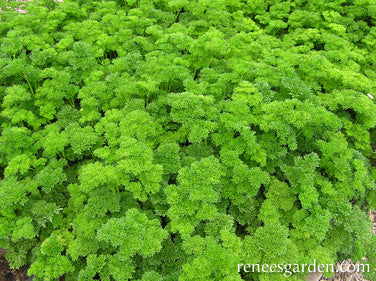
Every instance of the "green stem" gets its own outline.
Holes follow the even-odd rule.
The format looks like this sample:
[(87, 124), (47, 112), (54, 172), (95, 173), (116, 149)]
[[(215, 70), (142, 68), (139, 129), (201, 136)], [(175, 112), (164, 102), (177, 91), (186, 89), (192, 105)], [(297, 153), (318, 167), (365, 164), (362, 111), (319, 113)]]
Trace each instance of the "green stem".
[(25, 79), (29, 86), (30, 90), (31, 91), (33, 95), (35, 95), (34, 91), (29, 81), (26, 77), (27, 76), (23, 75), (23, 79)]
[(73, 98), (69, 98), (68, 100), (72, 106), (73, 107), (75, 107)]
[(89, 151), (91, 155), (93, 158), (94, 160), (95, 157), (90, 147)]
[(175, 21), (175, 23), (177, 23), (180, 13), (181, 13), (182, 9), (180, 9), (177, 14)]
[(296, 137), (298, 137), (303, 133), (303, 129), (301, 130), (297, 133)]

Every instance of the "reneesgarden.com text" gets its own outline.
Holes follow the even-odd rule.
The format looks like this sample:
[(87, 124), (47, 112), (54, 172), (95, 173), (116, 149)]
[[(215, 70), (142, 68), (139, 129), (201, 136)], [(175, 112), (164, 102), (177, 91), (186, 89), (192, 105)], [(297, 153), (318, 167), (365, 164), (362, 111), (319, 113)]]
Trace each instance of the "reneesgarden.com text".
[(252, 272), (275, 273), (284, 273), (284, 277), (290, 277), (293, 273), (316, 272), (324, 273), (327, 272), (351, 272), (349, 273), (358, 272), (370, 272), (369, 264), (348, 264), (345, 266), (341, 264), (335, 267), (333, 264), (317, 264), (315, 259), (314, 262), (310, 264), (261, 264), (238, 264), (238, 272), (244, 272), (248, 273)]

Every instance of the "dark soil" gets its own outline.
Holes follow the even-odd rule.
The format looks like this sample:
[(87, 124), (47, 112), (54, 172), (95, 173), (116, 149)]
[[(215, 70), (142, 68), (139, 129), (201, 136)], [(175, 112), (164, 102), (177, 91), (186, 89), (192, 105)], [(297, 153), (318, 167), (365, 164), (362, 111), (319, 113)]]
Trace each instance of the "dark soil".
[[(5, 258), (5, 250), (0, 248), (0, 281), (24, 281), (28, 280), (27, 271), (27, 266), (22, 267), (19, 269), (10, 269), (9, 265), (6, 259)], [(31, 280), (33, 279), (28, 279)]]

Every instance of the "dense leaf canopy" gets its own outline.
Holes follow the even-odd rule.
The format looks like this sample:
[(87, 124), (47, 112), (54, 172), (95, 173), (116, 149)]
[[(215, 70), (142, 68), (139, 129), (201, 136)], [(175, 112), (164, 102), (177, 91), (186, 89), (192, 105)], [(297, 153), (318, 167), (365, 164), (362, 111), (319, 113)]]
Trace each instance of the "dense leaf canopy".
[[(376, 237), (369, 231), (372, 223), (366, 216), (369, 210), (376, 207), (376, 171), (373, 167), (376, 117), (376, 106), (367, 94), (376, 95), (376, 0), (295, 1), (275, 0), (127, 0), (105, 1), (87, 0), (56, 2), (52, 0), (39, 0), (37, 4), (27, 2), (25, 15), (12, 11), (9, 1), (1, 1), (0, 30), (0, 177), (0, 246), (7, 250), (7, 258), (13, 268), (30, 265), (29, 272), (38, 280), (55, 280), (65, 274), (65, 280), (220, 281), (250, 280), (261, 281), (286, 280), (282, 273), (238, 272), (238, 264), (255, 263), (306, 264), (313, 263), (334, 264), (345, 257), (357, 261), (366, 256), (371, 268), (375, 268)], [(288, 280), (304, 280), (306, 273), (294, 273)]]

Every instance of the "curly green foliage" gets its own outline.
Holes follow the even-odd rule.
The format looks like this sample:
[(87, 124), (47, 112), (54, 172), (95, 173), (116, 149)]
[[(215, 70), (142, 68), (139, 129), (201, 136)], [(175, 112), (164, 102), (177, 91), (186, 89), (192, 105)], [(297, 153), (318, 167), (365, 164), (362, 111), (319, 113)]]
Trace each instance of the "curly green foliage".
[[(139, 280), (146, 281), (231, 280), (284, 281), (283, 273), (238, 272), (237, 264), (258, 263), (333, 263), (349, 258), (359, 262), (364, 256), (374, 269), (376, 241), (370, 230), (372, 222), (365, 216), (369, 210), (376, 207), (375, 133), (376, 107), (371, 97), (376, 95), (375, 1), (314, 1), (168, 0), (64, 1), (41, 0), (24, 3), (27, 12), (23, 15), (13, 10), (16, 4), (1, 0), (0, 40), (0, 247), (5, 248), (11, 267), (30, 266), (29, 272), (38, 280), (57, 280), (61, 275), (67, 280)], [(294, 273), (290, 280), (304, 280), (304, 273)]]

